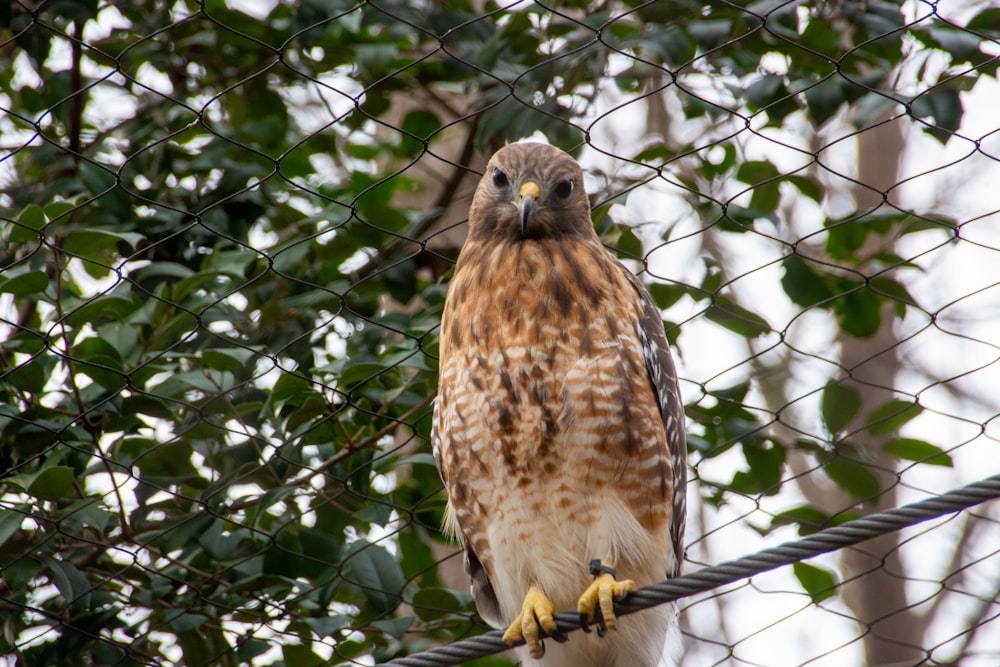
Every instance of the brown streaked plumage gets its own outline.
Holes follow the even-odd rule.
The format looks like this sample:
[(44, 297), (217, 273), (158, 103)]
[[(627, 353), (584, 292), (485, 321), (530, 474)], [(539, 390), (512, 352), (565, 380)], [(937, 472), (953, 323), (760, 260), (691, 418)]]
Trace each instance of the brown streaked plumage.
[[(535, 634), (545, 635), (549, 612), (577, 608), (590, 615), (600, 592), (620, 596), (632, 585), (648, 585), (680, 571), (685, 511), (686, 452), (683, 407), (660, 315), (640, 281), (603, 248), (592, 226), (581, 168), (570, 155), (545, 144), (525, 143), (504, 147), (493, 156), (472, 202), (469, 233), (450, 286), (442, 324), (440, 378), (433, 433), (434, 450), (449, 498), (450, 522), (464, 544), (473, 593), (482, 616), (494, 626), (508, 627), (505, 640), (527, 640), (522, 664), (555, 667), (656, 667), (663, 659), (668, 631), (674, 626), (674, 611), (667, 606), (633, 615), (618, 624), (605, 606), (607, 626), (620, 628), (606, 636), (578, 634), (545, 650)], [(587, 565), (594, 558), (615, 569), (618, 580), (604, 574), (594, 578)]]

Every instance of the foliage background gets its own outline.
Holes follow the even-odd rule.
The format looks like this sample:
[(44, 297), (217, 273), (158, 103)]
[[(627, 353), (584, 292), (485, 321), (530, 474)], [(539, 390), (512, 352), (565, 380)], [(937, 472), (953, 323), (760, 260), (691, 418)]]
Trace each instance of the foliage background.
[[(1000, 7), (990, 3), (862, 2), (519, 2), (505, 8), (491, 2), (133, 2), (16, 0), (0, 9), (0, 507), (0, 665), (364, 665), (483, 631), (450, 544), (439, 532), (444, 500), (428, 446), (440, 310), (472, 190), (487, 156), (504, 142), (537, 135), (579, 156), (587, 168), (596, 226), (609, 246), (647, 279), (678, 352), (688, 410), (692, 469), (688, 570), (997, 472), (998, 350), (998, 89)], [(997, 512), (988, 506), (684, 603), (685, 664), (996, 664), (1000, 644)]]

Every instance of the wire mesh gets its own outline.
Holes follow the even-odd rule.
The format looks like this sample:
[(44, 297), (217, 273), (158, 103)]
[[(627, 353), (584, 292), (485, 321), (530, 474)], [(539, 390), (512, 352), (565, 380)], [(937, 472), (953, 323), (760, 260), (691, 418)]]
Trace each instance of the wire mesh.
[[(461, 246), (471, 193), (490, 153), (505, 142), (533, 136), (569, 150), (584, 164), (597, 229), (607, 245), (649, 284), (677, 353), (689, 421), (688, 573), (943, 492), (997, 473), (998, 223), (1000, 8), (992, 3), (595, 2), (583, 3), (180, 1), (171, 4), (16, 1), (0, 10), (0, 471), (0, 664), (175, 665), (372, 664), (483, 633), (452, 543), (440, 533), (444, 501), (427, 442), (436, 381), (437, 329), (450, 270)], [(683, 665), (996, 664), (1000, 647), (997, 507), (994, 502), (682, 601)], [(498, 656), (469, 664), (512, 665)]]

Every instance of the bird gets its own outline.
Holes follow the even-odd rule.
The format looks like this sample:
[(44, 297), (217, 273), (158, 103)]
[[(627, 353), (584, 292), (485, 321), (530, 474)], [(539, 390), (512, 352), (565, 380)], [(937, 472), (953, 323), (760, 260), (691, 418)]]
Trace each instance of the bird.
[[(434, 406), (432, 447), (448, 499), (443, 523), (461, 542), (474, 600), (482, 619), (504, 631), (503, 642), (516, 647), (523, 665), (553, 667), (653, 667), (666, 664), (680, 648), (675, 609), (668, 604), (617, 620), (612, 603), (638, 587), (680, 574), (686, 509), (686, 441), (683, 402), (661, 315), (642, 282), (603, 246), (593, 226), (581, 165), (569, 154), (543, 142), (507, 144), (492, 156), (474, 194), (469, 213), (468, 233), (447, 290), (440, 331), (439, 384)], [(555, 625), (553, 614), (575, 608), (586, 633), (565, 634)]]

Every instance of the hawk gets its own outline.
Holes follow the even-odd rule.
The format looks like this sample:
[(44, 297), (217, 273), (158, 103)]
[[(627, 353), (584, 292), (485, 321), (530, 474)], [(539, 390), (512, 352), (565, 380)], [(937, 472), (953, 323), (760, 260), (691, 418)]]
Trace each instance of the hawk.
[[(680, 572), (685, 520), (686, 446), (683, 405), (660, 313), (640, 281), (604, 248), (594, 230), (580, 166), (569, 154), (543, 143), (519, 143), (500, 149), (490, 160), (471, 204), (468, 234), (447, 293), (440, 336), (440, 377), (432, 437), (434, 453), (449, 500), (446, 523), (460, 537), (478, 611), (493, 626), (506, 628), (503, 641), (512, 645), (524, 640), (523, 665), (653, 667), (663, 660), (667, 633), (677, 625), (670, 605), (642, 612), (623, 621), (618, 632), (605, 635), (604, 630), (617, 628), (612, 599)], [(596, 622), (599, 632), (569, 638), (557, 630), (552, 613), (577, 608), (584, 628)], [(556, 640), (544, 660), (546, 635)]]

